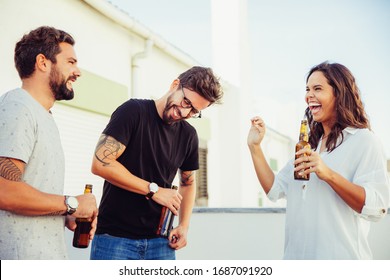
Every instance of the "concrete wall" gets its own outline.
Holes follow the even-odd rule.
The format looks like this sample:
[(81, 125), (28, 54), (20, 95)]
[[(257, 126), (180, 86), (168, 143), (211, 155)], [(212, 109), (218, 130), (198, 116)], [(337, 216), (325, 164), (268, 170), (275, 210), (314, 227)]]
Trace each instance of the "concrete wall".
[[(177, 259), (182, 260), (277, 260), (282, 259), (283, 255), (284, 241), (284, 228), (285, 212), (284, 208), (196, 208), (193, 213), (187, 247), (177, 251)], [(390, 260), (390, 215), (388, 214), (384, 219), (377, 223), (372, 223), (369, 236), (369, 240), (373, 254), (373, 258), (379, 260)], [(67, 230), (67, 241), (70, 257), (72, 259), (89, 259), (89, 249), (76, 249), (71, 247), (71, 242), (72, 234)]]
[[(185, 260), (192, 259), (205, 260), (203, 259), (216, 260), (277, 260), (283, 258), (284, 240), (284, 236), (285, 208), (242, 208), (240, 209), (195, 209), (192, 219), (188, 245), (177, 253), (177, 258)], [(377, 223), (371, 223), (371, 228), (369, 239), (374, 259), (383, 259), (390, 260), (390, 215), (388, 214), (385, 219)]]

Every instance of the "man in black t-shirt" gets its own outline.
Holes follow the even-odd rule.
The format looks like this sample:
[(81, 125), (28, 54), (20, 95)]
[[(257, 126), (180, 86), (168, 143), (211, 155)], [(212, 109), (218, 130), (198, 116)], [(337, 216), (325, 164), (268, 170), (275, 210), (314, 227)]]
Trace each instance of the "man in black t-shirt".
[[(198, 154), (198, 137), (196, 131), (185, 119), (202, 117), (200, 111), (221, 100), (223, 93), (219, 82), (210, 68), (195, 66), (180, 75), (172, 83), (167, 93), (158, 100), (131, 99), (119, 106), (113, 114), (109, 123), (103, 132), (97, 145), (91, 171), (105, 179), (102, 199), (99, 209), (99, 216), (96, 234), (92, 244), (91, 259), (175, 259), (175, 251), (187, 245), (187, 234), (195, 196), (195, 170), (199, 169)], [(164, 206), (180, 217), (178, 225), (170, 231), (168, 238), (160, 236), (157, 232), (161, 214)], [(170, 188), (178, 169), (180, 178), (179, 192)]]

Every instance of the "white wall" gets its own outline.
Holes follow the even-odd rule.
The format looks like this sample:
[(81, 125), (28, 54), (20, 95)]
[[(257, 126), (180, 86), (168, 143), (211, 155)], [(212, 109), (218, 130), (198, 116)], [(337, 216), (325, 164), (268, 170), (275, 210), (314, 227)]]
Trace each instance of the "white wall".
[[(26, 33), (42, 25), (52, 26), (63, 30), (71, 34), (76, 39), (75, 50), (78, 57), (78, 63), (79, 67), (102, 77), (127, 86), (130, 94), (132, 80), (131, 73), (132, 56), (144, 50), (145, 39), (121, 26), (94, 9), (84, 1), (76, 0), (33, 0), (29, 1), (19, 0), (0, 0), (0, 58), (2, 62), (0, 66), (1, 81), (0, 86), (0, 95), (9, 90), (20, 86), (21, 82), (15, 69), (13, 60), (15, 43)], [(59, 129), (65, 153), (66, 168), (65, 181), (65, 193), (70, 194), (82, 193), (85, 183), (91, 183), (95, 184), (94, 191), (100, 201), (102, 181), (90, 172), (90, 168), (94, 149), (100, 134), (110, 118), (59, 104), (55, 104), (53, 111)], [(140, 61), (140, 87), (145, 98), (159, 97), (167, 92), (172, 81), (189, 66), (155, 46), (150, 56)]]
[[(0, 94), (17, 87), (21, 84), (13, 62), (15, 44), (24, 34), (41, 25), (48, 25), (65, 30), (74, 36), (76, 43), (75, 48), (80, 68), (129, 87), (129, 97), (132, 82), (132, 56), (144, 50), (146, 39), (123, 26), (123, 19), (129, 16), (121, 14), (117, 23), (89, 5), (90, 0), (0, 0), (0, 7), (0, 73), (1, 77)], [(225, 81), (223, 73), (214, 72), (221, 77), (225, 92), (223, 105), (216, 105), (206, 110), (203, 115), (210, 120), (211, 138), (207, 144), (209, 152), (208, 156), (209, 200), (210, 207), (256, 207), (258, 202), (259, 186), (253, 168), (246, 142), (246, 138), (250, 125), (249, 120), (253, 111), (249, 105), (251, 101), (247, 96), (249, 91), (245, 86), (250, 82), (245, 82), (239, 88)], [(158, 98), (167, 92), (172, 81), (182, 72), (191, 66), (190, 59), (183, 59), (179, 54), (176, 58), (168, 51), (171, 47), (168, 43), (164, 44), (160, 39), (153, 47), (149, 57), (139, 60), (139, 87), (141, 95), (146, 98)], [(59, 125), (66, 151), (66, 162), (72, 161), (71, 153), (77, 152), (74, 148), (79, 140), (65, 133), (72, 130), (72, 121), (83, 115), (82, 111), (72, 111), (68, 119), (62, 121)], [(67, 167), (66, 178), (73, 178), (79, 175)], [(78, 189), (81, 183), (72, 183), (67, 179), (66, 192), (71, 185)], [(242, 56), (241, 67), (245, 69), (246, 56)], [(59, 110), (56, 119), (63, 118), (64, 111)], [(85, 158), (88, 162), (91, 157), (90, 152), (85, 152)], [(117, 10), (110, 6), (110, 14), (116, 14)], [(96, 131), (86, 137), (90, 139), (95, 138)], [(94, 0), (95, 3), (107, 3), (103, 0)], [(90, 144), (90, 150), (95, 147), (96, 141)], [(239, 51), (245, 50), (246, 46), (240, 46)], [(249, 76), (241, 74), (247, 80)], [(85, 162), (87, 168), (91, 167)], [(71, 162), (66, 164), (73, 166)]]
[[(183, 249), (178, 251), (177, 258), (184, 260), (274, 260), (282, 259), (284, 248), (284, 226), (285, 216), (284, 209), (249, 209), (207, 209), (194, 211), (188, 241), (188, 246)], [(377, 223), (371, 223), (371, 228), (369, 236), (369, 241), (373, 254), (373, 259), (379, 259), (390, 260), (390, 254), (390, 215), (388, 214), (384, 219)]]
[(215, 152), (208, 157), (218, 173), (219, 178), (214, 178), (214, 182), (210, 180), (209, 185), (210, 192), (209, 207), (246, 207), (257, 206), (257, 185), (255, 180), (251, 179), (253, 172), (246, 143), (246, 136), (250, 126), (249, 106), (251, 89), (251, 77), (249, 55), (249, 47), (247, 23), (247, 8), (246, 1), (238, 0), (211, 0), (212, 58), (214, 70), (224, 78), (225, 97), (222, 109), (216, 117), (218, 121), (212, 125), (212, 130), (218, 139), (211, 137), (210, 146)]
[[(190, 229), (188, 237), (188, 244), (185, 248), (178, 250), (176, 255), (178, 260), (279, 260), (283, 258), (284, 244), (284, 230), (285, 214), (284, 209), (274, 208), (255, 209), (251, 208), (235, 209), (223, 208), (215, 209), (199, 208), (194, 210)], [(390, 213), (384, 219), (377, 223), (371, 223), (371, 229), (369, 235), (369, 241), (373, 255), (373, 259), (378, 260), (390, 260)], [(71, 240), (72, 236), (69, 231), (66, 238), (71, 259), (89, 259), (89, 249), (76, 249), (71, 247)]]

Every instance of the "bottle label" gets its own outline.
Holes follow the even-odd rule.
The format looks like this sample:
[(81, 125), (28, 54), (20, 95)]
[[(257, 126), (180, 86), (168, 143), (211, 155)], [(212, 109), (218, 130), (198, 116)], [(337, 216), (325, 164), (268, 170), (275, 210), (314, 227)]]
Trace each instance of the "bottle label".
[(157, 232), (158, 235), (164, 237), (168, 237), (171, 229), (173, 228), (174, 215), (167, 207), (163, 207)]
[[(173, 228), (173, 224), (175, 215), (172, 213), (170, 209), (166, 207), (162, 207), (162, 211), (161, 213), (160, 220), (157, 231), (157, 235), (168, 238), (171, 230)], [(176, 190), (179, 188), (178, 187), (173, 185), (171, 188)]]
[[(309, 143), (308, 142), (307, 120), (302, 120), (300, 130), (299, 141), (296, 145), (295, 149), (295, 153), (302, 149), (306, 148), (310, 149), (311, 148)], [(306, 169), (298, 171), (294, 171), (294, 179), (297, 180), (304, 180), (306, 181), (310, 179), (310, 173), (308, 174), (303, 174), (302, 172), (307, 169), (306, 167)], [(299, 156), (295, 156), (295, 160), (301, 157), (305, 157), (308, 155), (305, 153)], [(301, 165), (305, 163), (301, 163), (300, 165)]]
[[(294, 173), (294, 179), (297, 180), (301, 180), (308, 181), (310, 178), (310, 173), (308, 174), (304, 174), (300, 172), (304, 172), (302, 171), (309, 169), (307, 168), (298, 172), (296, 170)], [(305, 153), (299, 156), (300, 157), (296, 156), (295, 159), (297, 159), (301, 157), (307, 156), (307, 154)], [(304, 163), (299, 164), (301, 165)], [(309, 146), (308, 146), (309, 148), (311, 147)]]
[[(75, 222), (77, 226), (74, 232), (73, 241), (72, 245), (77, 248), (87, 248), (89, 244), (90, 239), (89, 238), (89, 231), (90, 233), (92, 227), (91, 225), (91, 221), (90, 221), (86, 218), (76, 218)], [(92, 193), (92, 185), (87, 183), (84, 190), (84, 194), (91, 193)]]

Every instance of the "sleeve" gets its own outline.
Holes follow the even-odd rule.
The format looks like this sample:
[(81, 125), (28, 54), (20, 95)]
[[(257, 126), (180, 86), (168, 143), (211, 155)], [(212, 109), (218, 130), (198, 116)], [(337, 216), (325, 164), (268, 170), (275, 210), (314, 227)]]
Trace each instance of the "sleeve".
[(103, 132), (103, 133), (112, 137), (126, 146), (131, 138), (133, 130), (133, 125), (139, 117), (139, 109), (134, 100), (129, 100), (124, 103), (117, 108), (112, 114), (109, 122)]
[(275, 177), (274, 183), (273, 184), (270, 190), (267, 195), (267, 196), (271, 201), (275, 202), (280, 199), (282, 198), (286, 198), (287, 196), (287, 190), (289, 182), (291, 182), (291, 177), (293, 173), (293, 162), (294, 161), (290, 160)]
[(390, 187), (388, 174), (386, 160), (382, 146), (379, 140), (375, 136), (373, 141), (367, 141), (367, 145), (364, 150), (366, 151), (360, 161), (358, 169), (356, 171), (353, 181), (356, 184), (363, 187), (366, 195), (365, 204), (360, 215), (361, 217), (370, 221), (378, 221), (386, 215), (389, 204), (389, 191)]
[(29, 160), (35, 145), (36, 137), (36, 126), (34, 123), (34, 119), (29, 109), (20, 103), (14, 102), (9, 102), (1, 104), (0, 108), (0, 156), (3, 157), (14, 158), (22, 161), (28, 163)]

